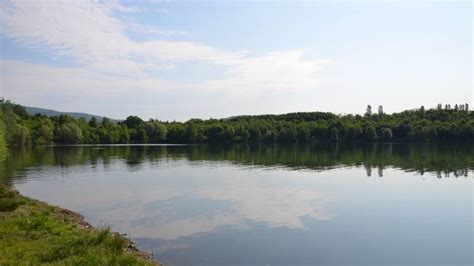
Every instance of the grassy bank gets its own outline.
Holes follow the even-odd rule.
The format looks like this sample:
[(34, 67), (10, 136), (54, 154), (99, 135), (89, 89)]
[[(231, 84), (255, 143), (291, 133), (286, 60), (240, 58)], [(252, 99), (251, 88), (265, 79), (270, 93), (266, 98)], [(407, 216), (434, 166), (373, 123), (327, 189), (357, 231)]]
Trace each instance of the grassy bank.
[(86, 223), (80, 215), (71, 211), (52, 206), (42, 202), (25, 197), (6, 187), (0, 186), (0, 265), (35, 265), (39, 264), (58, 265), (158, 265), (146, 259), (146, 255), (139, 252), (135, 249), (132, 243), (122, 236), (112, 232), (108, 229), (96, 229)]

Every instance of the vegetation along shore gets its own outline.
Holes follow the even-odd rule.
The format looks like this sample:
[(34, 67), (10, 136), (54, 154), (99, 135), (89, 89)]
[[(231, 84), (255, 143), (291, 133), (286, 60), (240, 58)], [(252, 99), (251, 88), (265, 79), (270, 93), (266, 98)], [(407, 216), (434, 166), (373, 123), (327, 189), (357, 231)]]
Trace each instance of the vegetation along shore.
[(133, 243), (120, 234), (111, 232), (108, 228), (96, 229), (83, 220), (82, 216), (71, 211), (57, 207), (51, 206), (45, 203), (22, 196), (16, 191), (0, 185), (0, 265), (36, 265), (40, 264), (57, 265), (161, 265), (157, 262), (152, 262), (149, 254), (139, 252)]
[(129, 116), (124, 121), (115, 122), (107, 118), (98, 121), (94, 118), (88, 121), (83, 118), (77, 119), (67, 115), (51, 116), (39, 115), (30, 115), (23, 106), (8, 101), (0, 100), (0, 154), (7, 146), (23, 146), (49, 144), (87, 144), (170, 143), (301, 143), (325, 141), (340, 142), (390, 142), (451, 141), (465, 141), (474, 139), (474, 112), (470, 111), (468, 104), (442, 105), (428, 109), (424, 107), (391, 114), (384, 113), (382, 105), (378, 107), (377, 111), (373, 111), (371, 106), (368, 106), (364, 115), (355, 115), (349, 114), (341, 115), (325, 112), (305, 112), (274, 115), (239, 116), (223, 119), (191, 119), (185, 122), (151, 120), (145, 121), (136, 116)]

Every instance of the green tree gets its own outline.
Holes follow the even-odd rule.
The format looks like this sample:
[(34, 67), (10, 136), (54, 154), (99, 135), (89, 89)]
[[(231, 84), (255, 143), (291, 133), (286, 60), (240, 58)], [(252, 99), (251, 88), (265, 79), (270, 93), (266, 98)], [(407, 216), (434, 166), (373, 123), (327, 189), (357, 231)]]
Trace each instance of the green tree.
[(213, 142), (215, 141), (226, 142), (230, 141), (232, 140), (235, 133), (235, 129), (231, 126), (219, 124), (215, 124), (215, 125), (210, 126), (207, 131), (207, 135), (209, 140)]
[(249, 130), (249, 141), (253, 142), (257, 142), (260, 141), (261, 137), (261, 132), (259, 128), (255, 125), (253, 125)]
[(379, 105), (378, 110), (378, 114), (379, 116), (383, 116), (384, 115), (383, 106), (381, 105)]
[(88, 123), (89, 127), (95, 128), (99, 126), (98, 125), (96, 117), (92, 117)]
[(114, 124), (111, 119), (110, 119), (106, 117), (104, 117), (101, 122), (101, 126), (105, 128), (111, 128), (115, 125)]
[(367, 140), (372, 141), (376, 139), (377, 139), (377, 134), (375, 128), (371, 126), (368, 126), (365, 131), (364, 134), (364, 135), (366, 139)]
[(309, 141), (311, 137), (311, 133), (309, 129), (309, 128), (303, 126), (299, 126), (297, 129), (297, 140), (300, 142), (307, 142)]
[(235, 135), (234, 140), (237, 142), (246, 142), (249, 140), (250, 136), (250, 134), (246, 127), (245, 127), (242, 125), (238, 125), (235, 129)]
[(99, 137), (99, 143), (102, 144), (110, 144), (114, 143), (114, 137), (112, 133), (112, 131), (108, 131), (106, 128), (102, 127), (98, 129), (97, 128), (97, 132)]
[(81, 131), (79, 127), (74, 123), (68, 123), (64, 124), (57, 129), (57, 134), (55, 134), (57, 142), (63, 144), (74, 144), (81, 143), (83, 139), (83, 136)]
[(50, 119), (43, 119), (39, 121), (42, 122), (34, 128), (33, 142), (37, 145), (51, 144), (53, 143), (54, 133), (54, 127)]
[(0, 108), (0, 161), (2, 161), (7, 157), (8, 153), (7, 143), (5, 137), (5, 126), (3, 120), (3, 112)]
[(13, 144), (16, 146), (24, 147), (23, 146), (29, 145), (31, 139), (30, 136), (30, 131), (26, 126), (22, 125), (18, 125), (15, 129), (13, 135)]
[(330, 133), (330, 137), (331, 141), (336, 142), (340, 141), (339, 140), (339, 131), (336, 127), (332, 127), (334, 128), (331, 128)]
[(148, 142), (151, 143), (162, 143), (166, 141), (167, 133), (167, 128), (162, 124), (156, 121), (150, 121), (146, 123), (145, 127), (148, 137)]
[(197, 128), (193, 122), (188, 122), (186, 126), (186, 134), (187, 142), (192, 143), (200, 142), (198, 139), (198, 130)]
[(124, 144), (129, 143), (130, 139), (130, 137), (127, 126), (124, 124), (120, 125), (119, 126), (119, 132), (118, 143)]
[(166, 124), (167, 130), (167, 137), (168, 143), (174, 143), (176, 144), (181, 143), (186, 143), (188, 142), (186, 126), (184, 124), (176, 122)]
[(137, 128), (144, 125), (144, 122), (140, 117), (136, 116), (128, 116), (123, 122), (129, 129), (132, 128)]
[(136, 128), (129, 128), (128, 130), (130, 138), (130, 142), (133, 143), (147, 143), (148, 141), (148, 137), (145, 129), (143, 128), (145, 127), (140, 127)]
[(345, 138), (348, 140), (354, 140), (358, 138), (359, 138), (362, 133), (362, 129), (359, 126), (355, 125), (353, 126), (349, 126), (346, 131)]
[(383, 128), (382, 133), (383, 139), (387, 140), (391, 140), (393, 136), (392, 130), (389, 128)]
[(272, 143), (276, 141), (276, 135), (273, 131), (269, 130), (265, 132), (261, 137), (261, 142), (266, 143)]
[(365, 116), (368, 117), (370, 117), (372, 114), (372, 109), (371, 105), (367, 105)]
[(279, 142), (295, 142), (297, 139), (297, 132), (294, 126), (290, 125), (291, 126), (281, 128), (278, 132), (276, 139)]

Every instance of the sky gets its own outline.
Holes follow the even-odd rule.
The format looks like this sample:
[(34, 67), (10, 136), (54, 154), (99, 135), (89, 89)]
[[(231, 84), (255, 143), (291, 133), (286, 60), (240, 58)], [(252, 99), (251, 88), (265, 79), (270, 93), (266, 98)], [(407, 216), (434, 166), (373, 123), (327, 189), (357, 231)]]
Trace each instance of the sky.
[(473, 103), (473, 74), (472, 63), (473, 7), (471, 1), (393, 1), (273, 2), (223, 1), (217, 2), (185, 1), (84, 1), (28, 0), (16, 1), (0, 0), (0, 96), (24, 105), (66, 111), (84, 112), (120, 119), (132, 114), (147, 119), (174, 120), (183, 121), (193, 118), (222, 118), (236, 115), (320, 111), (339, 113), (363, 113), (367, 105), (382, 105), (387, 113), (421, 107), (433, 107), (440, 103)]

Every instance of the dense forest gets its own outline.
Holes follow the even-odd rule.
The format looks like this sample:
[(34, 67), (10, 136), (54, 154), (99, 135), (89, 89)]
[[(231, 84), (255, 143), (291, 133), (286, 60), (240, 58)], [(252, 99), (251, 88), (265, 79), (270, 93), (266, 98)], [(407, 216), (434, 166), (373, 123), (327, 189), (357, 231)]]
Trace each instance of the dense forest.
[(130, 116), (118, 123), (106, 118), (99, 121), (92, 119), (88, 121), (82, 118), (78, 119), (65, 115), (51, 117), (38, 114), (33, 116), (28, 114), (24, 107), (6, 100), (0, 100), (0, 154), (5, 155), (7, 147), (52, 144), (59, 144), (168, 143), (285, 143), (330, 141), (335, 142), (411, 142), (447, 140), (470, 141), (474, 139), (474, 113), (470, 111), (468, 104), (444, 105), (439, 104), (436, 108), (425, 109), (424, 107), (391, 114), (385, 114), (381, 105), (375, 113), (369, 105), (364, 115), (340, 115), (324, 112), (305, 112), (274, 115), (241, 116), (224, 119), (192, 119), (185, 122), (151, 120), (145, 121), (137, 116)]

